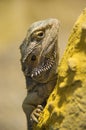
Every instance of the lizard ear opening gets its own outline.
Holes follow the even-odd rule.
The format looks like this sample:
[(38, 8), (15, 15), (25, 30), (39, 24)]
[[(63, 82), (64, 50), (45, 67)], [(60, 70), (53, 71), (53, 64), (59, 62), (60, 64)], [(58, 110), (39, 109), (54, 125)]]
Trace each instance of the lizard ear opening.
[(31, 61), (35, 61), (36, 60), (36, 56), (34, 54), (33, 56), (32, 54)]

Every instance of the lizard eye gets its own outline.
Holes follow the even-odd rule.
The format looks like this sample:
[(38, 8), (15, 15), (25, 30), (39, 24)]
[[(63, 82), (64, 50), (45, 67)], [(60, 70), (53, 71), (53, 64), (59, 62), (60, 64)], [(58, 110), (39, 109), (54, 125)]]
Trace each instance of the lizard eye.
[(41, 31), (37, 31), (33, 33), (31, 37), (31, 41), (35, 41), (33, 40), (39, 41), (43, 39), (44, 37), (45, 32), (40, 30)]
[(44, 31), (38, 31), (37, 33), (36, 31), (36, 36), (41, 39), (42, 38), (44, 37)]

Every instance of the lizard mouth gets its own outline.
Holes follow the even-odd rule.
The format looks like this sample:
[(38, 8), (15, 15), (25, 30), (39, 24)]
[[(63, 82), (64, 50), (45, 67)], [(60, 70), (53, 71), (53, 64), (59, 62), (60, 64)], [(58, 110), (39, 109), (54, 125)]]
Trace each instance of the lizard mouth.
[(34, 78), (38, 76), (40, 76), (46, 72), (50, 71), (53, 67), (55, 62), (55, 58), (53, 56), (51, 57), (46, 60), (44, 60), (46, 61), (41, 64), (43, 65), (40, 65), (32, 70), (31, 77), (33, 78), (34, 76)]

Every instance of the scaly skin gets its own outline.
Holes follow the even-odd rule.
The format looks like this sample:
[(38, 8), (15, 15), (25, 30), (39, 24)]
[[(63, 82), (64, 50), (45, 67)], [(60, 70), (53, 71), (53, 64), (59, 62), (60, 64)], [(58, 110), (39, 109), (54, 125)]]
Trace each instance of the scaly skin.
[(38, 118), (46, 103), (47, 99), (54, 88), (56, 84), (57, 78), (56, 68), (57, 68), (59, 58), (58, 53), (58, 37), (59, 23), (57, 19), (46, 19), (48, 20), (39, 21), (34, 23), (29, 29), (27, 33), (27, 35), (22, 44), (20, 47), (21, 55), (21, 60), (22, 70), (24, 74), (26, 79), (27, 95), (23, 103), (23, 109), (26, 115), (27, 121), (28, 130), (32, 130), (33, 124), (33, 122), (38, 122)]

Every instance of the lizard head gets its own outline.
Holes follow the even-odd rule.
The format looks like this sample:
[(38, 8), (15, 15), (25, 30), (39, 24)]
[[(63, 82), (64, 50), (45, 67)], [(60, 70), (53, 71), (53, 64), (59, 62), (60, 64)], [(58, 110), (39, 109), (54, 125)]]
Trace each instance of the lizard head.
[(36, 22), (31, 25), (27, 33), (27, 35), (22, 44), (20, 47), (21, 55), (21, 59), (22, 69), (25, 75), (30, 77), (34, 80), (38, 81), (39, 82), (43, 82), (45, 83), (52, 79), (53, 77), (56, 73), (56, 69), (58, 62), (59, 57), (58, 54), (58, 37), (59, 23), (57, 19), (51, 19), (53, 18), (45, 20)]

